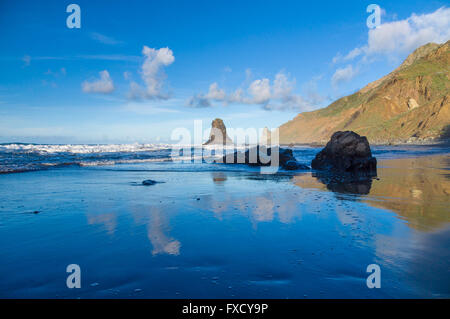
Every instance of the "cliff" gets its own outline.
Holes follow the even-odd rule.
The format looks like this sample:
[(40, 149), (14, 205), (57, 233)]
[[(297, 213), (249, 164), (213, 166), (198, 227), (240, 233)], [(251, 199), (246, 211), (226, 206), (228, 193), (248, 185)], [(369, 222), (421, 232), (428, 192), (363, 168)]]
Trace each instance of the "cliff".
[(450, 132), (450, 40), (446, 43), (441, 45), (430, 43), (417, 49), (396, 69), (386, 76), (368, 85), (356, 93), (342, 98), (325, 108), (310, 112), (301, 113), (292, 120), (280, 126), (280, 143), (284, 144), (297, 143), (326, 143), (334, 132), (351, 130), (368, 138), (369, 142), (374, 144), (419, 143), (433, 142), (449, 139)]

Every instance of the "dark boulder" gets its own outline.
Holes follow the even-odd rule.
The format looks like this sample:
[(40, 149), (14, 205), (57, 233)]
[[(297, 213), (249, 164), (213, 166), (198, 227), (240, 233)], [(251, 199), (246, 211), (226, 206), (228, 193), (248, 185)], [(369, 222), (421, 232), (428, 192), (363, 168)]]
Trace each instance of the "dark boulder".
[[(271, 166), (272, 152), (278, 152), (278, 166), (286, 170), (307, 170), (310, 168), (308, 166), (298, 163), (293, 154), (291, 149), (285, 149), (277, 147), (269, 148), (262, 146), (258, 146), (248, 150), (243, 153), (238, 151), (228, 154), (222, 158), (222, 162), (228, 164), (246, 164), (252, 166)], [(276, 153), (273, 155), (276, 156)]]
[(316, 170), (327, 170), (337, 172), (345, 172), (363, 174), (376, 175), (376, 167), (377, 163), (376, 158), (372, 156), (371, 150), (368, 141), (366, 137), (362, 137), (354, 132), (350, 131), (338, 132), (334, 133), (324, 149), (318, 153), (311, 163), (312, 168)]
[(142, 185), (147, 186), (151, 186), (159, 183), (163, 183), (165, 182), (160, 182), (152, 180), (148, 179), (150, 180), (144, 180), (142, 183)]

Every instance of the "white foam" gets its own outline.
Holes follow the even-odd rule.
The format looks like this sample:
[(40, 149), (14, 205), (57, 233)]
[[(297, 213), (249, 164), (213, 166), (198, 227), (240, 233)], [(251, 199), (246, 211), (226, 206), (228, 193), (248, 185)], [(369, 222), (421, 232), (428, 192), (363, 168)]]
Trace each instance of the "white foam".
[(63, 145), (45, 144), (8, 144), (0, 146), (0, 150), (7, 151), (19, 151), (43, 153), (69, 153), (78, 154), (101, 153), (130, 152), (139, 152), (160, 150), (173, 148), (171, 144), (140, 144), (136, 143), (134, 144), (100, 144), (96, 145), (88, 144), (67, 144)]
[[(99, 144), (95, 145), (91, 144), (66, 144), (62, 145), (54, 144), (8, 144), (0, 145), (0, 151), (14, 151), (35, 152), (43, 154), (60, 153), (84, 154), (95, 153), (108, 153), (131, 152), (129, 153), (170, 149), (175, 148), (188, 148), (193, 147), (198, 148), (213, 149), (219, 147), (212, 145), (205, 146), (201, 145), (190, 145), (168, 144), (143, 144), (136, 143), (132, 144)], [(246, 146), (227, 145), (222, 148), (225, 150), (242, 149)]]

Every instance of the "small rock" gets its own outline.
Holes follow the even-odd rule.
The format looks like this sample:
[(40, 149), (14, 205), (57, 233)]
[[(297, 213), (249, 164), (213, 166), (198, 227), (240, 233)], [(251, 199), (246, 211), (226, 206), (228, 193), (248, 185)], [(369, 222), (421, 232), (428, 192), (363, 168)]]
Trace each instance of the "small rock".
[(286, 163), (283, 168), (287, 170), (293, 170), (302, 169), (302, 167), (298, 165), (300, 164), (295, 161), (291, 160), (287, 162)]
[(419, 105), (415, 99), (411, 98), (408, 101), (408, 109), (410, 109), (411, 110), (416, 108), (420, 106)]
[(164, 182), (160, 182), (152, 180), (148, 179), (150, 180), (145, 180), (141, 183), (145, 186), (150, 186), (154, 185), (158, 183), (162, 183)]

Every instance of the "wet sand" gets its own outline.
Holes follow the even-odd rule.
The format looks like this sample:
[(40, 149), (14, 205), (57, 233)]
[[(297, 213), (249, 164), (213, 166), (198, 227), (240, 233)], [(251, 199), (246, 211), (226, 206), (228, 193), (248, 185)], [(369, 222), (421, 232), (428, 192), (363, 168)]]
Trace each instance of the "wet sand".
[[(171, 171), (169, 163), (149, 164), (144, 169), (109, 167), (68, 168), (0, 176), (2, 200), (0, 207), (0, 297), (39, 298), (359, 298), (450, 298), (450, 216), (448, 207), (450, 202), (449, 155), (379, 161), (378, 179), (359, 183), (339, 183), (313, 172), (290, 174), (264, 175), (251, 171)], [(82, 289), (66, 288), (66, 265), (79, 263), (82, 273)], [(366, 266), (374, 263), (380, 265), (382, 273), (381, 289), (368, 289), (366, 283)], [(166, 182), (147, 187), (138, 184), (146, 178)]]

